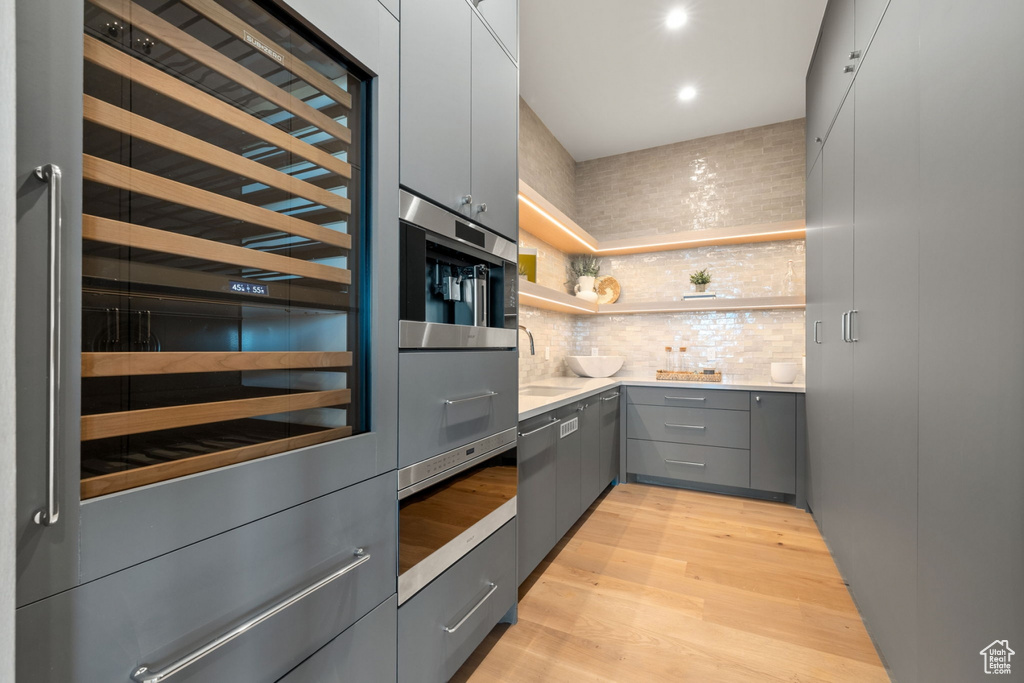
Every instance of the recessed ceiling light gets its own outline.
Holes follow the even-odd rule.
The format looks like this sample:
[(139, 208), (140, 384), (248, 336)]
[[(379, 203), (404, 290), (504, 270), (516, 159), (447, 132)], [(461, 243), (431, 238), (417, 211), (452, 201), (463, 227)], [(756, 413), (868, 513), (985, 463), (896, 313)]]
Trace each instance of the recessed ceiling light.
[(669, 12), (666, 18), (666, 25), (669, 29), (674, 30), (680, 28), (686, 24), (688, 18), (686, 13), (683, 9), (676, 8)]
[(682, 101), (689, 101), (694, 99), (697, 95), (697, 91), (695, 87), (691, 86), (685, 86), (680, 90), (678, 94), (678, 98)]

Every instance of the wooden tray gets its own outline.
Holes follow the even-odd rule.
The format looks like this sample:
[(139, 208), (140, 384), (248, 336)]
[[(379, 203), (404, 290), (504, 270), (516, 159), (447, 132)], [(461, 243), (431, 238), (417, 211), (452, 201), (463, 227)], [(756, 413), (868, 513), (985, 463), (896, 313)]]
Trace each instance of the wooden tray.
[(722, 375), (719, 371), (713, 374), (708, 374), (692, 372), (678, 372), (672, 371), (656, 370), (656, 380), (699, 382), (722, 382)]

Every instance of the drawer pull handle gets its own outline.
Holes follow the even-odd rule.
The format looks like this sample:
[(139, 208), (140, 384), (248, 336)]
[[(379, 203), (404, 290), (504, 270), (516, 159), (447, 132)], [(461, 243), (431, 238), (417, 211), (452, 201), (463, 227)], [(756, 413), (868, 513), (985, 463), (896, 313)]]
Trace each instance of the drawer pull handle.
[(601, 400), (604, 401), (608, 401), (613, 400), (619, 397), (620, 395), (618, 392), (614, 394), (607, 397), (602, 397)]
[(518, 435), (521, 438), (529, 437), (554, 425), (560, 422), (561, 420), (553, 418), (550, 422), (540, 427), (529, 432), (525, 433), (520, 432)]
[(698, 430), (706, 430), (706, 426), (694, 425), (687, 425), (679, 424), (665, 423), (665, 426), (671, 428), (691, 429)]
[(450, 634), (456, 632), (492, 595), (497, 590), (497, 586), (494, 582), (489, 582), (489, 589), (482, 599), (478, 602), (453, 626), (445, 626), (444, 631)]
[(356, 559), (326, 577), (278, 602), (267, 609), (241, 623), (222, 635), (159, 670), (151, 671), (147, 665), (140, 666), (131, 676), (131, 680), (137, 683), (159, 683), (168, 679), (275, 615), (369, 561), (372, 556), (359, 547), (354, 553)]
[(707, 401), (705, 397), (685, 397), (669, 396), (665, 396), (666, 400), (694, 401), (703, 402)]
[(706, 465), (705, 463), (701, 463), (688, 461), (669, 460), (664, 461), (669, 464), (686, 465), (690, 466), (705, 467)]
[(497, 396), (498, 392), (491, 391), (480, 395), (462, 399), (454, 399), (456, 400), (448, 399), (444, 401), (446, 406), (454, 405)]

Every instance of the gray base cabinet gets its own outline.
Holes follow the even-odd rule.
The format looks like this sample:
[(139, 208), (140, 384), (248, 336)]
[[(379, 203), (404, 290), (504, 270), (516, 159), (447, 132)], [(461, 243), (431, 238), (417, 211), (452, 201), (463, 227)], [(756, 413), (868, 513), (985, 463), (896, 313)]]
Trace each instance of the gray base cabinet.
[(552, 413), (525, 421), (520, 424), (517, 447), (519, 479), (517, 493), (518, 551), (518, 580), (520, 584), (534, 570), (559, 539), (556, 530), (556, 486), (558, 455), (559, 423)]
[(608, 484), (602, 477), (601, 426), (601, 404), (599, 396), (594, 396), (585, 401), (579, 413), (580, 425), (581, 494), (580, 515), (593, 503)]
[(350, 681), (363, 681), (375, 683), (384, 683), (397, 680), (397, 594), (377, 607), (281, 679), (280, 683), (346, 683)]
[(556, 414), (562, 425), (568, 425), (572, 420), (576, 420), (576, 427), (571, 433), (559, 436), (557, 451), (556, 486), (556, 537), (560, 538), (566, 534), (581, 514), (581, 432), (579, 426), (581, 411), (579, 405), (572, 405), (559, 410)]
[(601, 491), (618, 478), (620, 463), (620, 415), (621, 389), (616, 389), (600, 394), (600, 441), (599, 446), (600, 452), (599, 479)]
[(513, 606), (517, 598), (517, 583), (515, 573), (516, 521), (512, 519), (434, 581), (402, 605), (398, 611), (398, 680), (410, 683), (442, 683), (449, 680), (490, 631)]
[[(275, 681), (396, 592), (396, 516), (394, 475), (386, 474), (19, 609), (16, 614), (19, 648), (16, 663), (18, 679), (35, 683), (106, 683), (127, 680), (141, 665), (154, 672), (191, 653), (259, 613), (331, 575), (347, 569), (336, 578), (174, 675), (174, 681)], [(380, 656), (391, 657), (391, 650), (382, 647)]]
[(750, 475), (749, 488), (791, 494), (796, 494), (797, 440), (797, 395), (790, 393), (772, 393), (752, 392), (750, 408)]

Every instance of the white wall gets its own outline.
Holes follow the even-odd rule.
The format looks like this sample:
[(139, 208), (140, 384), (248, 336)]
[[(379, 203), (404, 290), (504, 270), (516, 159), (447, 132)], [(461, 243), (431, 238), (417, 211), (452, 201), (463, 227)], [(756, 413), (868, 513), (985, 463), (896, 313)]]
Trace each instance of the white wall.
[[(15, 104), (13, 96), (0, 98), (0, 203), (0, 683), (8, 683), (14, 680), (15, 495), (14, 346), (15, 183), (14, 179), (15, 117)], [(0, 0), (0, 92), (13, 93), (15, 89), (14, 72), (14, 0)]]

